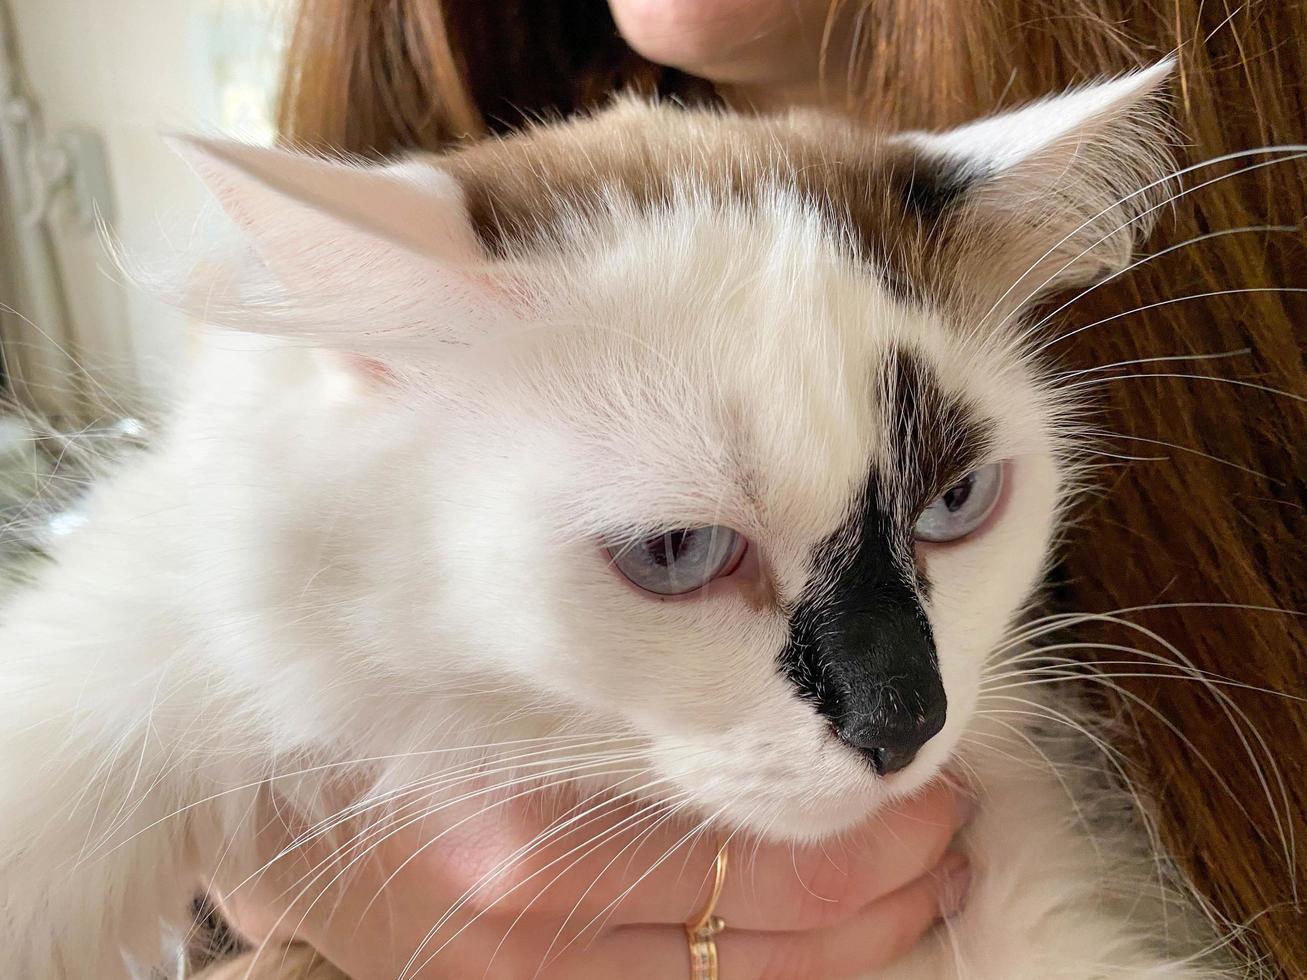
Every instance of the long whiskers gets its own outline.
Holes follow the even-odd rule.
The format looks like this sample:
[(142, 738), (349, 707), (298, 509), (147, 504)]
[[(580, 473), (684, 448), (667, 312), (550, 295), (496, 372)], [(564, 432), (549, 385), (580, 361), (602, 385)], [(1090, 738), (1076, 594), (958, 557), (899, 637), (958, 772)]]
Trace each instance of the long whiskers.
[(1052, 337), (1048, 342), (1036, 349), (1036, 353), (1069, 339), (1085, 331), (1126, 317), (1175, 304), (1218, 297), (1251, 294), (1298, 294), (1307, 293), (1307, 287), (1277, 287), (1250, 287), (1213, 290), (1173, 297), (1163, 300), (1139, 306), (1104, 317)]
[[(1062, 614), (1046, 617), (1017, 630), (1007, 643), (999, 647), (987, 668), (982, 688), (995, 695), (999, 689), (994, 682), (1024, 676), (1027, 681), (1008, 684), (1008, 689), (1064, 679), (1051, 672), (1070, 669), (1051, 653), (1075, 649), (1106, 649), (1112, 652), (1129, 652), (1167, 671), (1152, 670), (1160, 677), (1181, 678), (1203, 685), (1235, 732), (1256, 773), (1276, 825), (1287, 867), (1294, 868), (1296, 851), (1288, 792), (1283, 775), (1265, 738), (1243, 708), (1233, 701), (1225, 689), (1238, 689), (1302, 700), (1293, 696), (1246, 684), (1199, 669), (1173, 644), (1148, 628), (1122, 617), (1132, 613), (1155, 609), (1198, 608), (1227, 608), (1299, 616), (1296, 611), (1234, 603), (1159, 603), (1098, 614)], [(1065, 628), (1091, 622), (1104, 622), (1131, 629), (1158, 646), (1164, 653), (1111, 644), (1068, 643), (1045, 647), (1051, 667), (1040, 668), (1041, 648), (1023, 649), (1014, 656), (1001, 657), (1004, 652)], [(1218, 771), (1195, 747), (1191, 739), (1151, 704), (1121, 686), (1112, 676), (1095, 672), (1093, 663), (1081, 665), (1088, 675), (1084, 679), (1108, 687), (1141, 710), (1157, 718), (1185, 744), (1253, 823), (1244, 801), (1238, 798)]]
[[(396, 825), (394, 821), (387, 821), (367, 829), (334, 850), (291, 885), (288, 891), (305, 882), (273, 926), (276, 930), (295, 906), (337, 863), (336, 858), (347, 848), (358, 851), (319, 889), (318, 894), (300, 916), (300, 927), (315, 904), (345, 874), (383, 843), (408, 827), (425, 820), (440, 811), (486, 794), (525, 784), (528, 788), (510, 793), (457, 820), (411, 853), (378, 890), (378, 895), (400, 870), (445, 836), (494, 809), (574, 783), (578, 773), (593, 771), (599, 766), (610, 764), (608, 759), (587, 766), (576, 766), (523, 778), (460, 795), (425, 808)], [(645, 770), (607, 770), (614, 775)], [(551, 778), (560, 775), (565, 778)]]
[[(397, 980), (404, 980), (411, 972), (419, 972), (479, 919), (488, 913), (495, 904), (557, 864), (582, 851), (578, 861), (626, 827), (632, 818), (628, 818), (614, 828), (571, 849), (549, 862), (477, 912), (473, 917), (419, 962), (418, 958), (444, 925), (452, 919), (486, 882), (504, 873), (500, 868), (493, 869), (474, 885), (448, 910), (435, 923), (412, 954)], [(642, 817), (647, 819), (648, 812), (648, 808), (640, 812)]]
[[(1083, 223), (1054, 245), (1031, 266), (1032, 268), (1063, 244), (1098, 219), (1119, 206), (1187, 174), (1212, 165), (1264, 153), (1282, 153), (1286, 155), (1237, 169), (1175, 192), (1138, 213), (1105, 234), (1067, 262), (1025, 297), (1028, 302), (1074, 263), (1113, 235), (1142, 220), (1161, 208), (1219, 182), (1275, 165), (1307, 158), (1307, 145), (1286, 144), (1278, 147), (1265, 147), (1217, 156), (1172, 172), (1123, 197)], [(1027, 334), (1033, 333), (1087, 294), (1127, 273), (1144, 261), (1150, 261), (1180, 246), (1173, 247), (1145, 257), (1090, 285), (1028, 327)], [(992, 306), (983, 323), (1021, 281), (1023, 275)], [(1299, 230), (1294, 226), (1273, 226), (1288, 231)], [(1034, 350), (1036, 354), (1043, 349), (1042, 345)], [(1226, 232), (1213, 232), (1218, 236)]]

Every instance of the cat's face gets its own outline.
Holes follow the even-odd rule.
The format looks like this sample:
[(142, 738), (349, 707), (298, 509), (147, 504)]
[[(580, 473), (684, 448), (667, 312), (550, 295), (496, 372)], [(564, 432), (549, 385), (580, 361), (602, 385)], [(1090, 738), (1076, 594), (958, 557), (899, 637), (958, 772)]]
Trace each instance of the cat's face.
[(895, 298), (853, 258), (831, 245), (819, 220), (795, 221), (792, 201), (729, 218), (673, 209), (656, 225), (634, 227), (620, 248), (580, 260), (564, 289), (535, 288), (543, 320), (568, 326), (516, 341), (514, 354), (493, 361), (495, 412), (475, 424), (484, 458), (437, 532), (437, 546), (458, 551), (466, 577), (442, 585), (484, 645), (478, 654), (650, 735), (654, 770), (731, 819), (770, 823), (786, 834), (819, 833), (841, 825), (885, 796), (919, 787), (945, 764), (972, 712), (980, 666), (1033, 586), (1045, 556), (1061, 489), (1051, 397), (1004, 346), (968, 340), (940, 315)]
[[(959, 133), (879, 142), (809, 121), (740, 124), (630, 107), (566, 133), (433, 165), (362, 171), (210, 144), (192, 152), (273, 273), (300, 297), (332, 294), (336, 323), (366, 317), (369, 329), (318, 340), (377, 362), (414, 413), (440, 433), (414, 481), (431, 503), (409, 544), (414, 563), (438, 569), (406, 594), (439, 636), (439, 650), (396, 656), (392, 672), (481, 671), (576, 709), (599, 729), (637, 732), (654, 793), (687, 797), (701, 814), (795, 838), (832, 832), (936, 776), (957, 749), (975, 709), (982, 669), (1038, 582), (1068, 483), (1067, 407), (1022, 342), (1015, 320), (1030, 295), (1122, 265), (1137, 206), (1115, 204), (1138, 178), (1143, 149), (1128, 146), (1136, 104), (1159, 80), (1155, 71)], [(649, 145), (669, 147), (663, 176), (638, 171)], [(1096, 139), (1114, 146), (1127, 169), (1118, 173), (1085, 148)], [(791, 145), (770, 153), (736, 145), (757, 135)], [(570, 149), (587, 159), (588, 186), (563, 163)], [(428, 240), (412, 228), (415, 217), (453, 229)], [(367, 302), (339, 296), (340, 277), (354, 276)], [(598, 165), (587, 142), (614, 137), (615, 149)], [(822, 154), (839, 161), (817, 182), (807, 176)], [(859, 171), (874, 190), (839, 200)]]

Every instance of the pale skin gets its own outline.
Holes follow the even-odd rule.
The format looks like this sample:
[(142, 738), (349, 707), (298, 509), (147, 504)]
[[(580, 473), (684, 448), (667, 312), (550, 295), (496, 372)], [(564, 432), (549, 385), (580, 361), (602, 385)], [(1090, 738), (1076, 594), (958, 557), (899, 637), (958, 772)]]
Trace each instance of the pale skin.
[[(298, 849), (223, 901), (224, 911), (250, 941), (304, 940), (354, 980), (392, 980), (409, 965), (407, 977), (435, 980), (469, 976), (662, 980), (689, 975), (684, 923), (701, 909), (710, 888), (716, 840), (683, 841), (692, 824), (668, 822), (631, 845), (638, 832), (618, 832), (595, 849), (588, 844), (634, 812), (612, 808), (596, 821), (514, 863), (511, 858), (549, 828), (550, 818), (537, 809), (507, 805), (457, 826), (430, 821), (390, 838), (331, 887), (304, 888), (306, 873), (329, 855), (326, 846)], [(717, 912), (729, 926), (717, 939), (722, 980), (858, 976), (894, 961), (966, 900), (968, 861), (949, 847), (972, 807), (959, 793), (941, 783), (825, 846), (798, 847), (737, 839)], [(609, 0), (626, 41), (647, 58), (715, 81), (735, 100), (769, 106), (821, 101), (819, 58), (833, 0)], [(265, 843), (270, 856), (295, 832), (271, 820)], [(430, 939), (433, 924), (471, 893), (458, 912)], [(508, 865), (513, 867), (479, 889), (487, 872)]]
[[(304, 940), (355, 980), (395, 980), (418, 949), (415, 965), (435, 954), (414, 977), (432, 980), (466, 976), (667, 979), (686, 973), (688, 953), (682, 924), (702, 909), (711, 885), (717, 838), (684, 839), (693, 824), (669, 823), (640, 838), (653, 821), (633, 825), (634, 804), (605, 811), (601, 817), (516, 861), (526, 845), (548, 831), (551, 819), (534, 807), (498, 806), (466, 824), (439, 816), (383, 842), (335, 885), (323, 887), (335, 872), (313, 879), (331, 853), (329, 845), (299, 847), (223, 903), (232, 923), (247, 939)], [(966, 900), (967, 860), (948, 848), (969, 815), (970, 804), (943, 783), (834, 841), (806, 848), (737, 839), (717, 912), (730, 926), (717, 940), (723, 978), (852, 977), (893, 961)], [(265, 841), (270, 855), (296, 833), (271, 819)], [(429, 932), (443, 913), (468, 896), (466, 902), (430, 940)]]
[(867, 0), (610, 0), (610, 8), (624, 38), (637, 52), (649, 59), (713, 81), (731, 102), (765, 108), (818, 104), (839, 99), (838, 81), (843, 75), (850, 39), (856, 30), (859, 11)]

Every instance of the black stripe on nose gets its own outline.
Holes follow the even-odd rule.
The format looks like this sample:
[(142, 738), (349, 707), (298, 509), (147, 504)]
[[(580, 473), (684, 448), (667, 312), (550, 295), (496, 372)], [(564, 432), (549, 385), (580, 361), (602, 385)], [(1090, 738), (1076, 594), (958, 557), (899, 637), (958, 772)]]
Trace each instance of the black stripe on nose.
[(886, 774), (904, 768), (945, 723), (947, 702), (930, 624), (922, 604), (931, 584), (916, 562), (912, 530), (917, 513), (983, 458), (994, 427), (974, 406), (946, 390), (920, 352), (900, 348), (890, 353), (873, 381), (879, 431), (886, 440), (844, 524), (814, 550), (810, 581), (790, 609), (790, 637), (780, 656), (780, 668), (845, 743), (864, 752), (877, 771)]
[(882, 776), (907, 767), (921, 748), (945, 725), (947, 703), (931, 631), (916, 595), (901, 579), (897, 582), (863, 583), (836, 591), (824, 602), (798, 609), (791, 620), (791, 641), (786, 652), (787, 672), (803, 696), (811, 701), (842, 741), (863, 752)]
[(874, 486), (862, 511), (824, 545), (818, 555), (812, 587), (791, 610), (789, 642), (782, 653), (781, 668), (803, 698), (811, 702), (841, 740), (864, 754), (882, 776), (903, 769), (945, 724), (947, 701), (930, 624), (923, 607), (910, 542), (897, 539), (890, 520), (875, 500)]

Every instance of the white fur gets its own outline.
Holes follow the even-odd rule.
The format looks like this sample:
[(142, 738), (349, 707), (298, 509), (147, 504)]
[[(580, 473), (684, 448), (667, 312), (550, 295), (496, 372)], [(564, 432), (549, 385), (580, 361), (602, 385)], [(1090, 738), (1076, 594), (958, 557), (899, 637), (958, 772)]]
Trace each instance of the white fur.
[[(189, 151), (290, 297), (266, 322), (291, 342), (217, 331), (207, 336), (186, 401), (161, 445), (94, 491), (87, 526), (65, 541), (39, 583), (4, 610), (0, 636), (0, 937), (10, 977), (118, 977), (121, 953), (148, 962), (202, 878), (235, 883), (251, 870), (250, 809), (269, 788), (313, 808), (323, 779), (281, 775), (340, 762), (380, 787), (497, 758), (484, 744), (545, 737), (624, 734), (654, 797), (686, 792), (699, 815), (792, 841), (832, 834), (926, 785), (959, 753), (979, 774), (983, 806), (967, 841), (979, 869), (969, 909), (886, 976), (991, 980), (1198, 977), (1210, 971), (1175, 959), (1148, 876), (1128, 837), (1095, 843), (1054, 771), (1020, 739), (995, 751), (962, 742), (991, 724), (977, 709), (982, 672), (1037, 585), (1067, 488), (1065, 410), (1007, 333), (960, 330), (940, 313), (898, 303), (837, 242), (821, 217), (780, 188), (751, 210), (707, 204), (693, 185), (664, 209), (578, 216), (555, 253), (487, 273), (469, 251), (456, 188), (420, 168), (369, 172), (199, 145)], [(1005, 517), (987, 534), (931, 555), (931, 617), (950, 705), (948, 724), (906, 771), (883, 780), (838, 742), (775, 667), (787, 623), (730, 592), (665, 604), (637, 595), (609, 569), (599, 537), (650, 525), (729, 524), (748, 535), (784, 596), (802, 590), (812, 548), (841, 524), (891, 421), (869, 384), (894, 348), (915, 349), (944, 383), (996, 422), (992, 458), (1014, 461)], [(333, 206), (360, 178), (377, 192), (382, 219)], [(585, 785), (618, 784), (632, 764), (596, 750)], [(422, 240), (390, 234), (410, 205), (441, 219)], [(386, 379), (358, 370), (352, 354), (383, 363)], [(1115, 899), (1117, 887), (1136, 890), (1134, 905)], [(297, 297), (319, 318), (293, 316)]]

